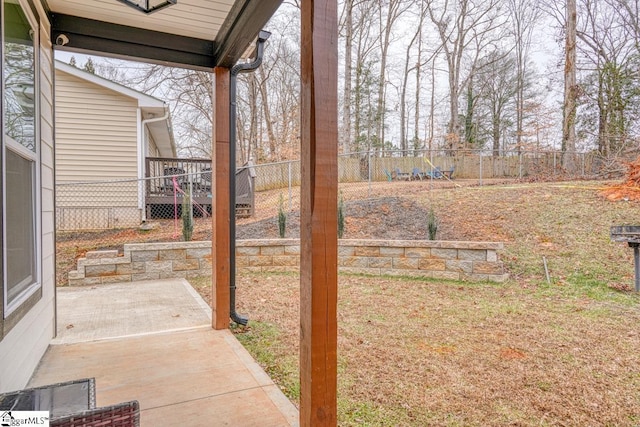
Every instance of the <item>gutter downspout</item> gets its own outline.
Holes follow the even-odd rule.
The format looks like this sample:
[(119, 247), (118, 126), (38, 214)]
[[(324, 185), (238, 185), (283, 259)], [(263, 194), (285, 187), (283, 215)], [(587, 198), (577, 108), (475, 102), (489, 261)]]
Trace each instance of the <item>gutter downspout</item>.
[(254, 60), (249, 63), (240, 63), (235, 65), (230, 72), (230, 141), (229, 169), (230, 217), (230, 307), (230, 317), (233, 322), (246, 326), (249, 320), (236, 312), (235, 296), (236, 286), (235, 282), (236, 260), (235, 254), (236, 248), (235, 237), (236, 239), (236, 132), (236, 110), (237, 106), (236, 101), (236, 97), (237, 75), (242, 72), (249, 72), (258, 68), (262, 63), (264, 48), (264, 44), (272, 33), (265, 31), (260, 31), (256, 44), (256, 55)]
[[(170, 112), (168, 107), (165, 103), (164, 110), (164, 116), (145, 119), (141, 121), (141, 133), (140, 138), (142, 147), (141, 148), (141, 164), (139, 168), (139, 180), (145, 183), (144, 186), (146, 186), (145, 178), (148, 171), (146, 169), (146, 157), (148, 157), (148, 142), (145, 136), (145, 129), (147, 124), (166, 120), (169, 118)], [(145, 222), (147, 218), (146, 197), (146, 188), (140, 189), (142, 204), (142, 221)]]

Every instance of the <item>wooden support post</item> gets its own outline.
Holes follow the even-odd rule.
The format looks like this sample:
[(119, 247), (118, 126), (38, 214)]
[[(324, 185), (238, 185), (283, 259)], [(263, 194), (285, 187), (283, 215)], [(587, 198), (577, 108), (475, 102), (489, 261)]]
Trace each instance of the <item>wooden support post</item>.
[(300, 402), (300, 426), (337, 426), (337, 173), (338, 140), (337, 131), (337, 61), (338, 55), (337, 0), (306, 0), (301, 3), (301, 169), (302, 175), (301, 198), (301, 236), (300, 379), (301, 383)]
[(229, 159), (230, 152), (229, 129), (230, 104), (229, 96), (230, 68), (215, 67), (215, 100), (212, 157), (212, 188), (214, 192), (212, 204), (212, 325), (214, 329), (225, 329), (229, 327), (230, 307), (230, 252)]

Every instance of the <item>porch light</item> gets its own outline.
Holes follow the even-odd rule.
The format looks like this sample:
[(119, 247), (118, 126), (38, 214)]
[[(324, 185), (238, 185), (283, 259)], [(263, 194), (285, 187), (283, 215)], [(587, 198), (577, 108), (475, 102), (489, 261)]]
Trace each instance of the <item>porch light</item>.
[(173, 5), (177, 4), (177, 0), (117, 0), (133, 8), (146, 14), (152, 13)]

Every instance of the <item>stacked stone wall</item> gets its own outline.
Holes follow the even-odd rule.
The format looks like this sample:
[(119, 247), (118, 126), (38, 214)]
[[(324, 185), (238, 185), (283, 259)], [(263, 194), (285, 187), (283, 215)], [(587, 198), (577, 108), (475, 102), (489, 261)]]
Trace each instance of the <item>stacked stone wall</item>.
[[(498, 252), (503, 249), (503, 244), (498, 242), (480, 242), (353, 240), (339, 240), (338, 267), (340, 272), (359, 274), (408, 276), (460, 280), (484, 280), (502, 282), (508, 278)], [(86, 257), (78, 260), (76, 270), (69, 273), (69, 284), (73, 286), (172, 278), (187, 278), (212, 274), (211, 241), (200, 242), (179, 242), (124, 245), (124, 253), (120, 256), (116, 250), (87, 252)], [(300, 245), (298, 239), (271, 239), (267, 240), (242, 240), (236, 242), (236, 270), (239, 275), (245, 272), (294, 272), (299, 270), (300, 260)]]

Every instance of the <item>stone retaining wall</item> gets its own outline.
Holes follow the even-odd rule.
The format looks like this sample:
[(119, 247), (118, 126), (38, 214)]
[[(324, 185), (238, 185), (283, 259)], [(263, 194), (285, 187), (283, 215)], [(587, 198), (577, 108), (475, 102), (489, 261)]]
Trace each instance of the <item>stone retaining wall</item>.
[[(480, 242), (354, 240), (339, 240), (339, 272), (378, 275), (395, 275), (460, 280), (485, 280), (502, 282), (508, 278), (498, 254), (503, 247), (502, 243)], [(69, 285), (88, 285), (168, 278), (186, 278), (211, 274), (211, 241), (198, 242), (181, 242), (138, 244), (124, 244), (124, 255), (119, 256), (116, 250), (87, 252), (86, 258), (78, 259), (77, 270), (69, 272)], [(236, 270), (238, 274), (245, 272), (276, 272), (299, 271), (300, 245), (298, 239), (272, 239), (268, 240), (237, 240), (236, 253)]]

